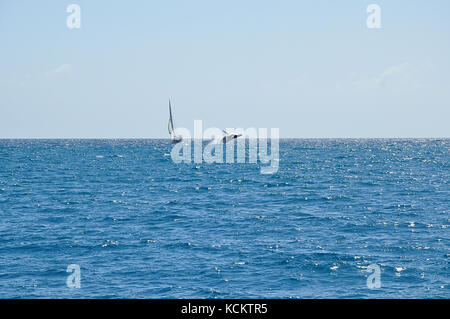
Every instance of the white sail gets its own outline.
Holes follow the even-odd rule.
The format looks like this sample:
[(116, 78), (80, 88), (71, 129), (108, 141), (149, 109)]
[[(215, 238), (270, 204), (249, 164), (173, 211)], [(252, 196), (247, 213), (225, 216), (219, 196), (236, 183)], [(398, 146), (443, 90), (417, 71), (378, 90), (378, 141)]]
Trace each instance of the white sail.
[(171, 121), (170, 120), (169, 118), (168, 125), (168, 131), (171, 136), (173, 133), (173, 125)]
[(172, 115), (171, 106), (170, 99), (169, 101), (169, 113), (168, 128), (169, 134), (172, 136), (174, 132), (174, 128)]
[(169, 116), (168, 125), (168, 129), (170, 136), (171, 141), (174, 142), (178, 142), (182, 140), (182, 138), (181, 136), (177, 136), (175, 133), (171, 108), (171, 104), (169, 99)]

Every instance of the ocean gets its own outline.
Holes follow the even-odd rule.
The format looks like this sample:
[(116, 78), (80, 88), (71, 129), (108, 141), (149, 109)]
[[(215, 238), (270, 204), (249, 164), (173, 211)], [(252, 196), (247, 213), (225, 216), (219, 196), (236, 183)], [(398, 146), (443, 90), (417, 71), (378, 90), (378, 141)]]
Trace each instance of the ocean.
[[(274, 174), (260, 174), (260, 163), (174, 163), (169, 155), (173, 145), (164, 139), (110, 140), (4, 140), (0, 141), (0, 298), (449, 298), (449, 259), (450, 253), (449, 218), (450, 196), (449, 139), (281, 139), (279, 147), (279, 170)], [(369, 282), (375, 268), (379, 269), (377, 287), (371, 286)], [(67, 281), (75, 273), (67, 270), (69, 265), (77, 265), (79, 271), (75, 281)], [(80, 288), (70, 286), (77, 281)]]

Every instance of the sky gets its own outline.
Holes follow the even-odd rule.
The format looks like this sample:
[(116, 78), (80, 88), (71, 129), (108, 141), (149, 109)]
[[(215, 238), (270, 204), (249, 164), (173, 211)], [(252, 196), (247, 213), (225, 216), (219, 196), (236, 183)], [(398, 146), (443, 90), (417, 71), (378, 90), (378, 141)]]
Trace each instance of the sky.
[[(341, 137), (363, 138), (378, 137), (450, 137), (450, 0), (420, 0), (372, 1), (353, 0), (269, 1), (265, 0), (189, 1), (80, 1), (40, 1), (0, 0), (0, 138), (167, 138), (168, 98), (172, 101), (175, 126), (193, 130), (194, 120), (203, 120), (203, 127), (234, 128), (279, 128), (280, 136), (304, 138)], [(66, 11), (68, 4), (79, 4), (81, 11), (81, 28), (69, 29), (66, 22), (69, 15)], [(381, 6), (380, 28), (367, 28), (367, 6), (373, 3)]]

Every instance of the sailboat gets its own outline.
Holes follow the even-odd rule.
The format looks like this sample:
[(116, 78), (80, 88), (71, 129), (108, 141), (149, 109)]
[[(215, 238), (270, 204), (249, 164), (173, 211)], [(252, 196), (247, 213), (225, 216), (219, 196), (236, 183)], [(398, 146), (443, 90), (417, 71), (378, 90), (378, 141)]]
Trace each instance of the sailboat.
[(171, 103), (169, 99), (169, 112), (168, 129), (169, 133), (171, 142), (175, 142), (173, 143), (180, 142), (182, 139), (182, 137), (175, 134), (175, 131), (173, 121), (172, 113), (171, 108)]

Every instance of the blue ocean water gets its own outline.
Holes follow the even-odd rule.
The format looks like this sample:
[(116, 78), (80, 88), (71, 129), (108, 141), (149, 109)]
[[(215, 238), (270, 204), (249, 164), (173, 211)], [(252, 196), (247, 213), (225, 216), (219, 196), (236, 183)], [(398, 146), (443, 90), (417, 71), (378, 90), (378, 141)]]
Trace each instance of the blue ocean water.
[[(280, 142), (280, 169), (275, 175), (262, 175), (257, 164), (175, 164), (169, 155), (172, 145), (166, 140), (0, 140), (0, 298), (321, 298), (449, 298), (449, 198), (449, 139), (336, 139), (287, 139)], [(81, 270), (81, 288), (67, 288), (67, 268), (69, 264), (78, 264)], [(372, 264), (380, 266), (381, 289), (369, 289), (367, 285), (367, 267)]]

